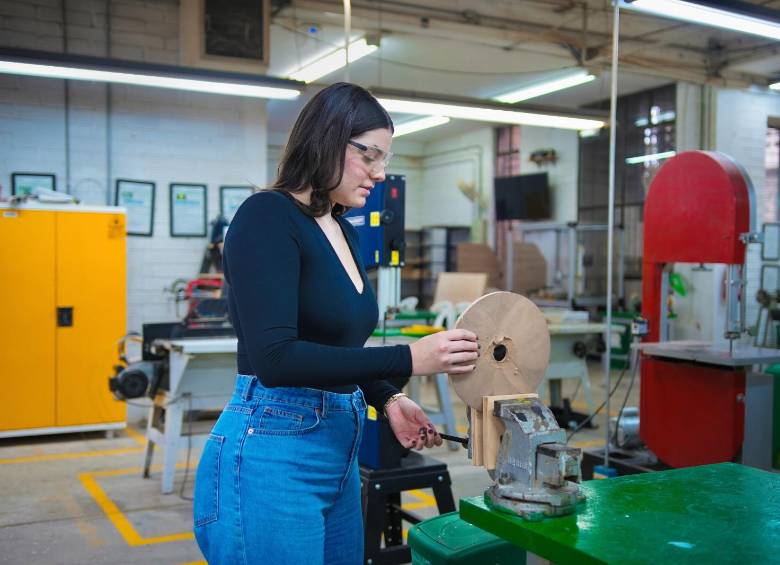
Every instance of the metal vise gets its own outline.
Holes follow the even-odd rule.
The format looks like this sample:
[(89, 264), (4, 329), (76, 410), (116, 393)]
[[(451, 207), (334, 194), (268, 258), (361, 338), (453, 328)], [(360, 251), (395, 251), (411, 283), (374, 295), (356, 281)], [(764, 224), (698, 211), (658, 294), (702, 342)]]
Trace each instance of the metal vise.
[(493, 416), (500, 418), (505, 423), (506, 429), (502, 436), (495, 469), (490, 474), (496, 483), (486, 491), (486, 498), (494, 507), (515, 513), (528, 520), (540, 520), (545, 517), (565, 515), (573, 512), (578, 502), (585, 497), (580, 491), (582, 454), (580, 449), (567, 446), (565, 431), (560, 429), (551, 411), (537, 399), (522, 399), (518, 400), (496, 400)]

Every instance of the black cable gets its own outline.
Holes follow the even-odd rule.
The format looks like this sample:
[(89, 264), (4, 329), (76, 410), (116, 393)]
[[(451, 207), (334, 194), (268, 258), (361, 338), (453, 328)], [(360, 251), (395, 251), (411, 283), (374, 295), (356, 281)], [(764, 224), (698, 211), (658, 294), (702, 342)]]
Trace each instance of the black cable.
[(179, 497), (186, 501), (193, 501), (194, 497), (185, 496), (184, 493), (189, 473), (192, 442), (192, 421), (193, 417), (192, 404), (192, 397), (191, 393), (184, 393), (183, 396), (186, 396), (188, 400), (188, 431), (187, 452), (184, 477), (180, 488)]
[[(578, 432), (590, 422), (606, 405), (608, 399), (605, 399), (597, 408), (597, 409), (579, 424), (567, 437), (567, 442)], [(617, 390), (625, 374), (627, 368), (625, 366), (619, 376), (612, 390), (608, 395), (609, 400)]]
[(581, 379), (577, 381), (577, 382), (575, 390), (570, 399), (570, 402), (573, 404), (578, 394), (581, 387), (582, 381)]
[(638, 349), (635, 349), (635, 356), (631, 375), (631, 379), (618, 415), (614, 429), (612, 441), (614, 445), (619, 447), (617, 443), (618, 429), (620, 421), (630, 395), (636, 376), (639, 364)]

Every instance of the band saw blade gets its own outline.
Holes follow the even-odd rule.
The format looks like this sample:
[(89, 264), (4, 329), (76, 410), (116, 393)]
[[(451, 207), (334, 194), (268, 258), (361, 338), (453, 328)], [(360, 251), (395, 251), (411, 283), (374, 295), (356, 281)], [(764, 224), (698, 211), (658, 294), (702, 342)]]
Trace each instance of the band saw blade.
[(546, 319), (533, 302), (521, 295), (504, 291), (487, 294), (470, 305), (457, 320), (455, 327), (470, 330), (476, 334), (481, 348), (474, 370), (468, 373), (449, 375), (456, 393), (467, 405), (482, 411), (482, 396), (535, 393), (543, 378), (549, 362), (550, 350), (550, 338)]

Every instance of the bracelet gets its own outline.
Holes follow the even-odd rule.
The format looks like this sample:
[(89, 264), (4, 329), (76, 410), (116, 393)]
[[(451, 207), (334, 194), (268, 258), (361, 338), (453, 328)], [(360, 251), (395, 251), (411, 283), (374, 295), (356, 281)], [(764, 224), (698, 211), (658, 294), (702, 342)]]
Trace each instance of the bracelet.
[(383, 407), (383, 413), (387, 418), (387, 410), (389, 406), (400, 399), (400, 398), (407, 397), (406, 393), (401, 392), (394, 394), (388, 398)]

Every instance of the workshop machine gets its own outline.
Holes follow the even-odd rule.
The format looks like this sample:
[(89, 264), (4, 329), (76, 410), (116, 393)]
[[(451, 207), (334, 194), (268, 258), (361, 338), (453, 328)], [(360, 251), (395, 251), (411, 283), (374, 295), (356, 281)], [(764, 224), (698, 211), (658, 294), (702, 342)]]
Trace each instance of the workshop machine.
[(404, 263), (405, 239), (404, 228), (406, 180), (404, 175), (387, 175), (385, 181), (376, 183), (369, 196), (364, 207), (352, 209), (344, 217), (358, 230), (360, 241), (360, 254), (367, 270), (378, 269), (377, 288), (377, 299), (381, 317), (389, 310), (397, 308), (400, 301), (401, 277), (401, 268)]
[(495, 482), (485, 493), (485, 502), (497, 509), (517, 514), (528, 520), (535, 520), (572, 513), (583, 498), (580, 490), (582, 453), (580, 449), (568, 446), (565, 431), (560, 428), (551, 410), (539, 401), (535, 393), (546, 371), (550, 354), (550, 338), (545, 317), (531, 301), (522, 296), (508, 292), (493, 292), (475, 301), (458, 319), (455, 327), (469, 329), (477, 334), (481, 352), (473, 371), (464, 375), (450, 375), (454, 390), (469, 407), (469, 454), (474, 465), (483, 465)]
[[(756, 230), (754, 189), (744, 169), (726, 155), (713, 152), (691, 151), (678, 154), (663, 165), (652, 182), (645, 202), (642, 313), (649, 323), (649, 334), (639, 348), (643, 353), (641, 361), (640, 435), (646, 445), (667, 465), (681, 467), (735, 460), (741, 450), (743, 462), (765, 466), (763, 460), (769, 457), (770, 449), (762, 446), (770, 420), (765, 399), (771, 397), (772, 378), (749, 371), (752, 366), (780, 361), (780, 352), (744, 344), (746, 299), (745, 286), (747, 246), (761, 240)], [(702, 264), (727, 264), (727, 279), (725, 283), (726, 315), (725, 340), (721, 343), (682, 341), (669, 341), (667, 313), (668, 273), (675, 262)]]
[[(168, 372), (167, 354), (164, 349), (157, 350), (154, 346), (155, 340), (234, 337), (235, 331), (229, 319), (225, 288), (226, 284), (222, 272), (222, 245), (227, 224), (224, 218), (219, 217), (211, 223), (211, 233), (200, 267), (200, 275), (192, 280), (181, 279), (174, 281), (169, 292), (173, 293), (178, 315), (180, 302), (186, 304), (186, 311), (181, 322), (148, 323), (143, 325), (142, 334), (134, 333), (126, 334), (119, 343), (118, 362), (114, 367), (114, 375), (109, 378), (109, 388), (118, 400), (126, 400), (147, 395), (153, 399), (159, 390), (167, 390), (169, 377)], [(141, 342), (141, 359), (129, 359), (126, 345), (134, 341)]]
[[(359, 251), (366, 270), (377, 270), (377, 284), (376, 293), (380, 318), (384, 319), (396, 310), (400, 301), (401, 283), (401, 268), (404, 263), (405, 241), (405, 204), (406, 180), (403, 175), (387, 175), (385, 181), (376, 184), (371, 191), (364, 207), (351, 209), (344, 217), (356, 228), (359, 235)], [(360, 464), (374, 469), (399, 467), (402, 459), (408, 452), (396, 440), (385, 418), (371, 411), (366, 422), (359, 454)], [(408, 378), (395, 380), (391, 383), (400, 390), (409, 382)]]

